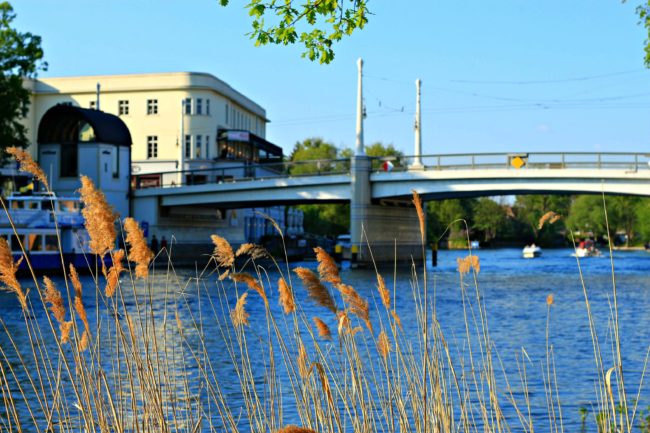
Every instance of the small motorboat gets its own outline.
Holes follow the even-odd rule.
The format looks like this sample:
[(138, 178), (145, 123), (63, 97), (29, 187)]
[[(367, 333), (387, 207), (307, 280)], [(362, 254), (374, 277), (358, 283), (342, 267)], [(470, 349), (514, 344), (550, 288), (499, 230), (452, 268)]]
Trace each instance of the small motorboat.
[(595, 247), (593, 240), (589, 239), (580, 242), (578, 246), (572, 254), (573, 257), (583, 258), (590, 257), (600, 257), (602, 253), (599, 249)]
[(533, 243), (533, 244), (525, 246), (522, 251), (522, 254), (523, 258), (533, 258), (540, 257), (542, 253), (542, 249), (538, 246)]

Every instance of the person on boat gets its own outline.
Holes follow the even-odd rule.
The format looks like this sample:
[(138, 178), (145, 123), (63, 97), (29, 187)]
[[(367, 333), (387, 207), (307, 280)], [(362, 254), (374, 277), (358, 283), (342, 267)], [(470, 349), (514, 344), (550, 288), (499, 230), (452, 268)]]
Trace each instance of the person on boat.
[(579, 243), (578, 247), (581, 249), (584, 249), (585, 247), (585, 241), (583, 240), (582, 239)]
[(151, 249), (154, 253), (154, 254), (158, 252), (159, 250), (159, 243), (157, 238), (155, 234), (152, 236), (151, 243)]

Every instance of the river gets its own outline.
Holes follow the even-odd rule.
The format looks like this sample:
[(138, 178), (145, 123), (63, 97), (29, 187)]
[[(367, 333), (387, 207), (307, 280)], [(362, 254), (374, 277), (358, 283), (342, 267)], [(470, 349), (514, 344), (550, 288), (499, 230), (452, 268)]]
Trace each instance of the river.
[[(523, 398), (517, 369), (523, 361), (527, 363), (528, 388), (535, 430), (550, 430), (544, 383), (546, 351), (552, 345), (564, 431), (578, 431), (581, 425), (580, 408), (589, 410), (588, 420), (594, 420), (596, 401), (594, 387), (598, 374), (596, 367), (583, 287), (577, 262), (568, 249), (545, 250), (539, 259), (522, 259), (520, 249), (475, 250), (481, 260), (477, 281), (485, 308), (490, 337), (499, 360), (495, 368), (504, 415), (514, 431), (522, 431), (514, 411), (508, 402), (502, 365), (516, 398)], [(614, 262), (623, 368), (629, 395), (636, 398), (647, 350), (650, 344), (650, 254), (643, 251), (614, 251)], [(456, 259), (466, 255), (467, 251), (439, 251), (437, 268), (428, 267), (429, 300), (434, 300), (437, 319), (454, 355), (462, 358), (466, 347), (464, 341), (465, 321)], [(604, 370), (614, 366), (611, 347), (613, 296), (612, 266), (608, 252), (601, 257), (581, 259), (579, 263), (602, 351)], [(181, 320), (186, 320), (212, 301), (221, 320), (228, 315), (219, 305), (233, 306), (236, 299), (234, 292), (211, 290), (218, 283), (216, 275), (206, 276), (200, 280), (204, 290), (194, 291), (196, 271), (176, 270), (179, 283), (171, 289), (164, 270), (159, 269), (150, 277), (153, 304), (160, 303), (182, 287)], [(410, 271), (401, 269), (394, 276), (391, 271), (381, 271), (390, 289), (395, 294), (394, 305), (399, 314), (407, 336), (418, 332)], [(342, 280), (356, 289), (361, 296), (370, 300), (372, 308), (379, 304), (374, 271), (345, 269), (340, 272)], [(0, 291), (0, 315), (19, 347), (28, 343), (21, 329), (24, 323), (12, 294)], [(246, 331), (254, 339), (266, 331), (263, 303), (252, 292), (248, 298), (249, 326)], [(219, 381), (236, 413), (243, 403), (237, 377), (229, 367), (223, 367)], [(218, 332), (206, 331), (207, 350), (213, 364), (227, 366), (231, 357), (223, 347), (223, 337)], [(307, 317), (326, 317), (329, 313), (309, 301), (298, 279), (292, 276), (297, 299)], [(275, 287), (279, 272), (271, 267), (268, 271), (270, 287), (267, 291), (273, 313), (282, 318)], [(254, 365), (264, 362), (266, 346), (251, 344), (249, 348)], [(95, 313), (95, 294), (86, 291), (84, 297), (93, 329)], [(650, 407), (650, 388), (644, 384), (640, 394), (639, 411)], [(290, 403), (286, 403), (282, 419), (287, 423), (300, 423)], [(468, 298), (475, 298), (475, 286), (472, 277), (465, 276)], [(303, 266), (316, 270), (316, 262), (291, 263), (292, 268)], [(379, 315), (373, 315), (371, 319), (376, 332), (380, 327)], [(0, 335), (0, 347), (10, 347), (5, 333)], [(198, 322), (207, 329), (214, 329), (206, 317)], [(89, 275), (81, 278), (85, 286), (93, 286)], [(549, 317), (547, 295), (554, 295)], [(336, 334), (336, 318), (328, 322)], [(325, 344), (333, 351), (339, 346), (334, 342)], [(189, 360), (184, 368), (196, 368), (196, 364)], [(25, 287), (34, 286), (32, 281), (24, 279)], [(61, 276), (54, 279), (62, 286)], [(197, 377), (191, 372), (184, 377)], [(546, 338), (548, 322), (549, 346)]]

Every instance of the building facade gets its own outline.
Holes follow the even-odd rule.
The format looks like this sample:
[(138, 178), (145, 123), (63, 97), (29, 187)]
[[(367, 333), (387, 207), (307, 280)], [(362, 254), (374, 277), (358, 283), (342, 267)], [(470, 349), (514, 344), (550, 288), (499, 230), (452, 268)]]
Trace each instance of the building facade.
[[(58, 104), (98, 110), (118, 116), (127, 125), (132, 139), (130, 173), (149, 186), (169, 186), (220, 181), (219, 175), (226, 169), (231, 173), (238, 173), (231, 168), (259, 162), (282, 161), (282, 149), (265, 140), (267, 119), (265, 109), (211, 74), (191, 72), (165, 73), (41, 78), (24, 82), (32, 94), (29, 115), (23, 120), (27, 127), (31, 144), (29, 150), (36, 159), (40, 157), (38, 136), (39, 126), (46, 112)], [(174, 237), (181, 242), (191, 244), (200, 231), (206, 233), (225, 230), (233, 243), (256, 242), (269, 231), (264, 219), (253, 209), (239, 210), (221, 209), (208, 204), (202, 209), (162, 209), (159, 223), (149, 227), (149, 236), (157, 235), (157, 239)], [(302, 234), (301, 216), (295, 210), (271, 209), (256, 209), (275, 217), (280, 225), (295, 234)]]

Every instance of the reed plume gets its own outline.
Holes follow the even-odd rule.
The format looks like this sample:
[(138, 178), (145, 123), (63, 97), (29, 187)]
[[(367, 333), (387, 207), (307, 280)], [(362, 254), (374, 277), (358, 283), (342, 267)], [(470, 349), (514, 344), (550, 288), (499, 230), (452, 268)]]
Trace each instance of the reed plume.
[(136, 263), (135, 274), (137, 278), (146, 278), (148, 275), (148, 268), (150, 263), (154, 256), (154, 254), (148, 247), (142, 230), (135, 219), (128, 217), (124, 221), (124, 227), (127, 233), (126, 241), (130, 247), (128, 256), (129, 260)]
[(33, 175), (38, 181), (42, 183), (46, 190), (50, 190), (49, 184), (46, 175), (39, 165), (35, 162), (30, 154), (26, 151), (17, 147), (13, 146), (6, 149), (6, 152), (14, 157), (20, 164), (20, 170), (27, 172)]
[(395, 322), (399, 327), (399, 328), (403, 330), (403, 325), (402, 327), (401, 319), (397, 313), (396, 310), (391, 310), (391, 314), (395, 321)]
[(114, 248), (116, 236), (115, 221), (116, 215), (112, 208), (108, 205), (105, 195), (100, 191), (96, 189), (92, 180), (86, 176), (81, 176), (81, 181), (82, 185), (79, 191), (81, 195), (81, 199), (84, 205), (82, 211), (85, 221), (85, 226), (90, 237), (89, 245), (92, 252), (101, 257)]
[(234, 263), (234, 259), (235, 259), (232, 247), (227, 240), (217, 235), (211, 235), (211, 239), (215, 247), (214, 250), (213, 255), (218, 265), (222, 267), (231, 267)]
[(318, 335), (322, 338), (327, 340), (331, 340), (332, 338), (331, 331), (328, 325), (323, 322), (320, 318), (314, 316), (313, 320), (315, 324), (317, 331)]
[(26, 295), (16, 277), (16, 273), (22, 261), (22, 257), (16, 262), (14, 262), (12, 253), (6, 239), (0, 236), (0, 281), (5, 285), (7, 290), (15, 294), (24, 312), (27, 310), (27, 300)]
[(309, 296), (316, 304), (324, 307), (336, 314), (337, 310), (334, 300), (332, 296), (324, 285), (320, 281), (317, 275), (312, 271), (306, 268), (300, 267), (293, 270), (301, 280), (304, 286), (308, 292)]
[(546, 303), (549, 307), (550, 306), (554, 304), (554, 296), (553, 294), (549, 294), (546, 299)]
[(413, 203), (416, 209), (417, 214), (419, 222), (420, 229), (421, 239), (422, 244), (424, 244), (426, 231), (425, 218), (424, 212), (422, 206), (422, 202), (420, 197), (416, 190), (412, 190), (413, 198)]
[(60, 292), (50, 278), (46, 276), (43, 277), (44, 283), (46, 289), (45, 292), (44, 301), (50, 304), (50, 310), (54, 316), (57, 322), (61, 325), (65, 322), (65, 317), (66, 311), (63, 299)]
[(351, 323), (346, 311), (340, 311), (337, 313), (338, 321), (338, 326), (337, 328), (338, 334), (342, 334), (343, 332), (347, 330), (349, 332), (350, 327)]
[(297, 361), (298, 365), (298, 369), (300, 377), (304, 379), (307, 378), (310, 372), (309, 367), (309, 362), (305, 347), (302, 343), (298, 343), (298, 357)]
[(369, 303), (361, 297), (351, 285), (339, 284), (335, 287), (341, 292), (344, 301), (349, 307), (350, 312), (354, 314), (362, 320), (370, 331), (372, 331), (372, 325), (369, 318)]
[(540, 229), (541, 230), (546, 223), (553, 224), (559, 220), (560, 218), (561, 220), (561, 215), (558, 214), (552, 211), (549, 211), (544, 214), (539, 220), (538, 225), (538, 229)]
[(296, 311), (296, 306), (294, 296), (292, 291), (288, 284), (286, 283), (285, 279), (281, 277), (278, 281), (279, 303), (283, 308), (285, 315)]
[(261, 216), (269, 221), (280, 235), (281, 236), (283, 236), (283, 233), (280, 227), (277, 222), (273, 218), (263, 212), (257, 211), (255, 213)]
[(384, 278), (378, 273), (376, 274), (377, 282), (377, 288), (379, 292), (381, 300), (386, 309), (390, 309), (391, 301), (389, 292), (385, 284)]
[(241, 273), (232, 273), (230, 277), (233, 281), (237, 282), (244, 283), (248, 286), (248, 288), (257, 292), (268, 306), (268, 300), (264, 288), (259, 284), (257, 280), (248, 273), (243, 272)]
[(470, 269), (474, 269), (475, 272), (478, 273), (480, 272), (480, 261), (478, 256), (474, 255), (469, 255), (464, 258), (457, 258), (458, 272), (462, 274), (469, 273)]
[(236, 258), (242, 255), (250, 255), (251, 259), (256, 260), (260, 258), (268, 257), (269, 255), (266, 249), (262, 246), (251, 243), (243, 243), (238, 249), (235, 254)]
[(238, 299), (236, 305), (234, 309), (230, 311), (230, 316), (234, 327), (238, 327), (249, 324), (248, 318), (251, 316), (245, 311), (246, 299), (249, 292), (245, 292)]
[[(125, 255), (125, 251), (121, 249), (112, 254), (112, 265), (108, 272), (107, 277), (106, 275), (107, 283), (105, 289), (105, 296), (110, 297), (114, 295), (119, 282), (120, 274), (125, 271), (125, 269), (122, 263)], [(137, 274), (137, 266), (136, 268), (136, 276)]]
[(308, 428), (296, 426), (294, 425), (288, 425), (284, 427), (275, 431), (274, 433), (317, 433), (313, 430)]
[(382, 330), (378, 337), (377, 346), (380, 356), (385, 359), (387, 358), (391, 350), (390, 342), (386, 332)]
[(82, 301), (82, 286), (77, 273), (76, 269), (72, 263), (70, 265), (70, 276), (75, 291), (74, 308), (78, 316), (82, 321), (84, 325), (84, 331), (79, 346), (79, 351), (84, 351), (88, 346), (90, 330), (90, 326), (87, 317), (86, 311)]
[(69, 342), (70, 338), (70, 333), (73, 327), (73, 321), (66, 321), (62, 323), (61, 322), (60, 328), (61, 334), (61, 338), (60, 340), (61, 344), (65, 344)]
[(338, 267), (335, 261), (325, 250), (320, 247), (315, 247), (314, 252), (316, 253), (316, 257), (319, 264), (318, 269), (319, 274), (322, 281), (326, 281), (336, 285), (342, 283), (339, 273)]

